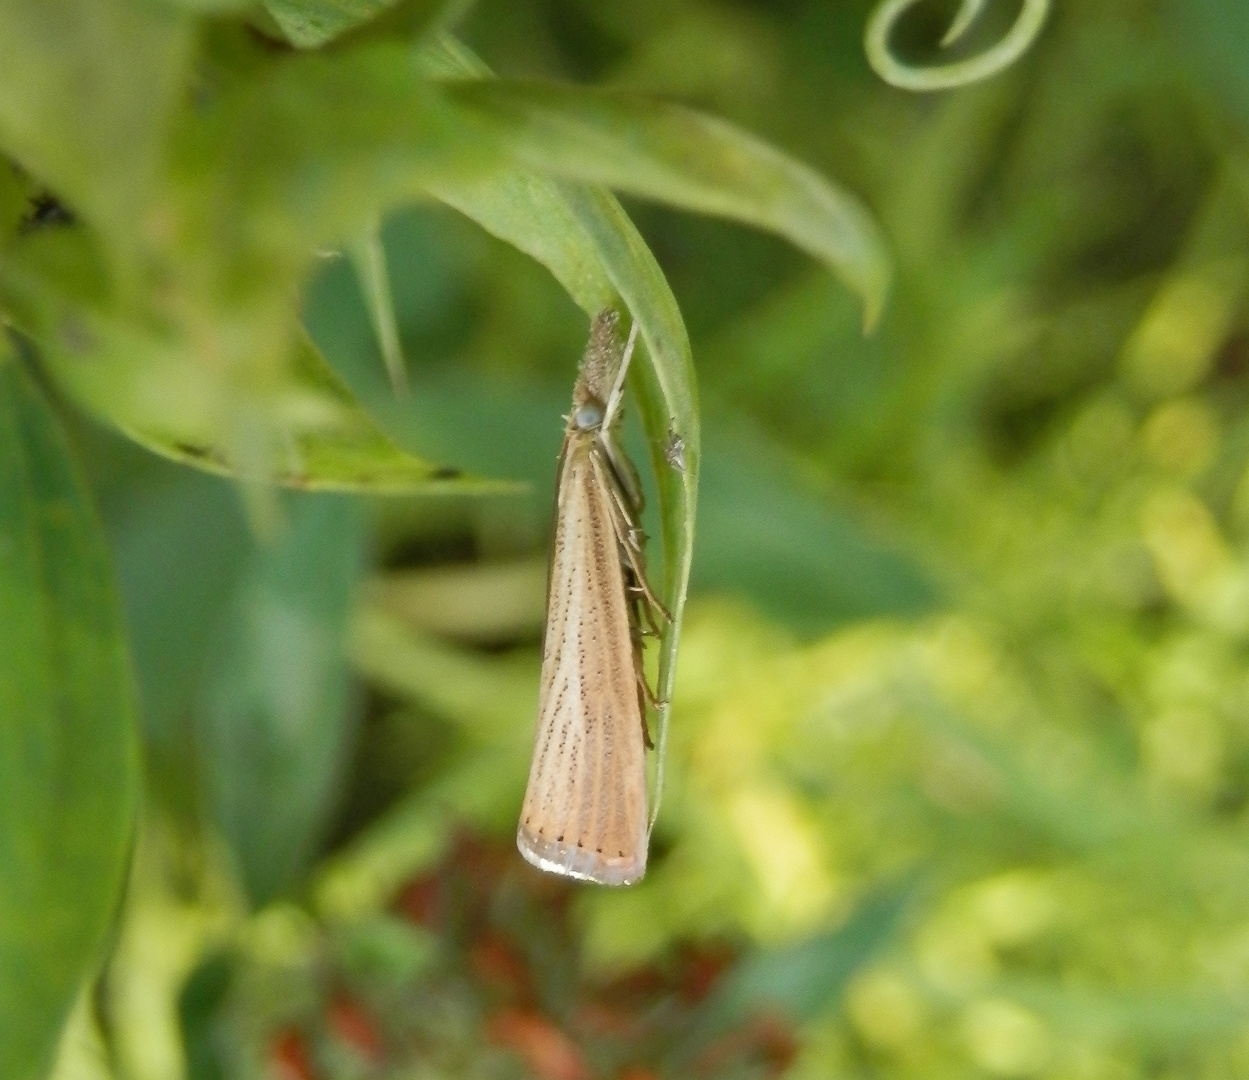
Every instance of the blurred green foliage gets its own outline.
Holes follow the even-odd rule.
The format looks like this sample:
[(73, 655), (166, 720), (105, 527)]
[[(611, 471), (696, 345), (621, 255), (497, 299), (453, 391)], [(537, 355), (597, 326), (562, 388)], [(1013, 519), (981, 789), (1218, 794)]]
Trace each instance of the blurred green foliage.
[[(112, 548), (139, 695), (147, 790), (124, 902), (116, 897), (130, 805), (125, 672), (62, 676), (75, 705), (65, 768), (115, 762), (65, 814), (97, 817), (50, 834), (43, 867), (87, 837), (92, 868), (48, 876), (58, 904), (80, 897), (84, 924), (13, 922), (30, 905), (8, 889), (28, 769), (0, 770), (0, 985), (42, 948), (50, 1001), (6, 1077), (47, 1053), (81, 972), (89, 984), (61, 1041), (58, 1079), (123, 1080), (746, 1076), (1154, 1078), (1249, 1076), (1249, 236), (1246, 10), (1230, 0), (1057, 0), (1041, 38), (1017, 64), (985, 83), (919, 98), (880, 83), (861, 50), (869, 0), (697, 0), (384, 5), (360, 2), (14, 4), (0, 4), (0, 75), (1, 145), (24, 170), (0, 177), (0, 303), (21, 353), (0, 362), (3, 389), (41, 431), (50, 526), (90, 520), (68, 456), (83, 464)], [(692, 587), (673, 690), (666, 796), (645, 881), (624, 892), (572, 887), (530, 871), (511, 848), (536, 709), (546, 538), (560, 424), (589, 308), (622, 297), (652, 336), (627, 439), (641, 462), (669, 422), (670, 376), (703, 439)], [(894, 293), (870, 336), (859, 300), (783, 240), (683, 209), (726, 211), (818, 252), (837, 231), (806, 208), (725, 210), (702, 142), (683, 172), (665, 106), (619, 117), (612, 102), (666, 99), (727, 118), (864, 198), (894, 257)], [(449, 25), (502, 78), (498, 84), (415, 84), (386, 57)], [(678, 590), (694, 489), (657, 467), (648, 514)], [(958, 5), (933, 1), (908, 11), (893, 35), (899, 56), (929, 62)], [(382, 243), (400, 350), (379, 344), (379, 277), (360, 272), (362, 251)], [(873, 305), (884, 264), (839, 247), (825, 254)], [(376, 490), (424, 484), (419, 498), (271, 493), (264, 474), (311, 486)], [(441, 78), (479, 68), (461, 46), (424, 38), (418, 63)], [(189, 55), (210, 117), (198, 127), (174, 90)], [(609, 201), (585, 182), (675, 205), (625, 204), (663, 274)], [(90, 115), (63, 74), (90, 59), (101, 71)], [(60, 552), (69, 581), (107, 580), (88, 549)], [(96, 648), (119, 647), (106, 600), (94, 593)], [(980, 48), (1011, 16), (992, 4), (965, 47)], [(22, 576), (0, 546), (0, 596)], [(0, 988), (0, 1025), (29, 1002)], [(47, 399), (65, 418), (72, 446), (59, 448)], [(701, 387), (686, 379), (683, 317)], [(5, 485), (16, 445), (0, 427)], [(408, 393), (387, 374), (402, 353)]]
[(49, 1071), (57, 1036), (79, 987), (84, 962), (96, 958), (109, 931), (133, 830), (139, 775), (132, 697), (119, 605), (109, 577), (107, 552), (64, 435), (38, 390), (7, 348), (0, 356), (0, 598), (8, 622), (0, 678), (0, 709), (6, 720), (0, 732), (0, 852), (5, 870), (0, 879), (0, 1022), (0, 1072), (16, 1076)]

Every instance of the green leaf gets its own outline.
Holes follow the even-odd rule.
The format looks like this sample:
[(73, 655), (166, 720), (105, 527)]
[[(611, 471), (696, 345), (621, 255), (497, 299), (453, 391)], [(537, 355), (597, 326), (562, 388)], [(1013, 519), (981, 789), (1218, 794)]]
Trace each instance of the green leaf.
[(865, 324), (873, 326), (883, 307), (892, 273), (884, 242), (870, 214), (856, 197), (838, 188), (810, 168), (726, 121), (679, 106), (613, 91), (537, 83), (474, 81), (447, 87), (448, 97), (496, 128), (503, 144), (529, 168), (607, 187), (703, 213), (727, 217), (770, 230), (826, 263), (863, 300)]
[(430, 180), (477, 174), (499, 162), (502, 151), (495, 136), (458, 109), (420, 75), (410, 45), (383, 39), (328, 53), (301, 54), (259, 64), (251, 77), (231, 80), (209, 109), (184, 115), (176, 137), (177, 170), (183, 199), (183, 255), (223, 264), (227, 280), (245, 280), (256, 289), (274, 272), (297, 273), (308, 266), (309, 253), (320, 245), (337, 245), (355, 236), (388, 208), (421, 197)]
[(264, 8), (275, 26), (290, 43), (301, 49), (317, 48), (357, 30), (368, 36), (390, 36), (406, 42), (414, 41), (435, 27), (452, 25), (472, 0), (265, 0)]
[[(676, 662), (692, 557), (700, 454), (700, 435), (695, 376), (687, 336), (676, 301), (654, 257), (615, 198), (602, 189), (550, 180), (532, 172), (497, 172), (490, 180), (454, 185), (432, 184), (431, 193), (544, 264), (588, 315), (622, 301), (639, 325), (645, 363), (633, 365), (630, 376), (651, 451), (659, 498), (664, 560), (663, 600), (673, 618), (662, 638), (657, 692), (661, 700), (655, 806), (662, 792), (662, 774), (669, 707), (675, 682)], [(489, 71), (459, 43), (447, 37), (422, 53), (422, 66), (433, 75), (484, 78)], [(684, 440), (686, 469), (679, 473), (665, 461), (664, 450), (670, 428)]]
[[(286, 487), (310, 491), (367, 492), (381, 494), (429, 492), (477, 492), (506, 490), (510, 485), (466, 477), (456, 470), (432, 465), (400, 449), (374, 422), (302, 331), (296, 341), (292, 365), (285, 380), (271, 401), (257, 403), (267, 414), (264, 432), (281, 437), (282, 447), (268, 446), (250, 462), (237, 441), (239, 432), (182, 432), (157, 428), (155, 416), (142, 428), (113, 420), (126, 435), (155, 453), (220, 475), (273, 481)], [(245, 413), (251, 402), (235, 401), (235, 408)]]
[(402, 395), (408, 392), (407, 372), (394, 307), (380, 222), (377, 218), (351, 247), (350, 253), (368, 309), (380, 350), (394, 391)]
[[(0, 297), (15, 325), (38, 345), (41, 358), (77, 403), (152, 452), (218, 475), (273, 482), (297, 489), (392, 493), (496, 490), (501, 487), (420, 460), (400, 449), (373, 421), (301, 329), (289, 330), (289, 314), (268, 325), (233, 326), (226, 314), (203, 325), (200, 341), (183, 340), (141, 318), (115, 312), (89, 237), (78, 230), (58, 230), (58, 235), (32, 236), (13, 246), (0, 264)], [(245, 365), (219, 362), (235, 333), (254, 347)]]
[(193, 734), (190, 723), (197, 686), (211, 634), (234, 591), (235, 584), (255, 545), (236, 488), (220, 478), (156, 461), (152, 481), (124, 511), (110, 515), (109, 526), (139, 688), (140, 718), (146, 749), (147, 797), (191, 820), (197, 813)]
[(867, 898), (845, 925), (782, 949), (758, 952), (741, 964), (709, 1000), (705, 1010), (727, 1026), (743, 1019), (750, 1010), (775, 1009), (796, 1020), (809, 1021), (839, 1000), (852, 974), (892, 937), (915, 891), (913, 882), (904, 882)]
[(349, 30), (366, 22), (394, 4), (396, 0), (265, 0), (265, 8), (291, 43), (300, 49), (316, 48)]
[(500, 731), (508, 737), (516, 730), (517, 718), (532, 714), (538, 702), (532, 658), (521, 655), (504, 659), (485, 656), (412, 629), (402, 621), (370, 604), (361, 610), (351, 626), (348, 651), (357, 670), (372, 683), (397, 696), (413, 700), (485, 742), (498, 741)]
[[(303, 56), (270, 67), (264, 77), (245, 83), (183, 133), (187, 166), (207, 174), (221, 162), (223, 190), (205, 201), (204, 227), (209, 241), (226, 234), (291, 249), (354, 234), (379, 212), (434, 185), (471, 185), (475, 177), (491, 184), (500, 169), (513, 166), (598, 184), (705, 213), (724, 216), (776, 232), (826, 263), (861, 296), (869, 324), (879, 314), (889, 285), (889, 261), (875, 223), (859, 201), (809, 168), (727, 122), (682, 107), (608, 90), (489, 80), (462, 47), (445, 37), (417, 55), (395, 43), (374, 43), (327, 56)], [(418, 77), (420, 72), (449, 79), (438, 89)]]
[(190, 53), (192, 24), (172, 8), (129, 0), (5, 0), (0, 9), (0, 143), (8, 155), (107, 233), (119, 251), (137, 243), (138, 224), (160, 186), (161, 154), (172, 111), (182, 90)]
[(61, 1034), (52, 1072), (46, 1075), (46, 1080), (119, 1080), (110, 1062), (110, 1049), (96, 1007), (96, 999), (91, 986), (83, 986)]
[(352, 730), (343, 635), (351, 600), (363, 566), (365, 530), (361, 509), (343, 497), (305, 497), (293, 502), (285, 529), (275, 547), (259, 550), (237, 587), (210, 656), (199, 713), (199, 743), (210, 813), (229, 841), (250, 896), (259, 906), (297, 883), (315, 851), (343, 765)]
[(180, 8), (194, 14), (206, 14), (210, 15), (235, 12), (246, 12), (255, 8), (254, 0), (163, 0), (163, 2), (176, 9)]
[(763, 610), (806, 633), (818, 633), (853, 620), (888, 615), (913, 615), (933, 610), (941, 596), (935, 584), (907, 553), (878, 536), (851, 506), (840, 504), (802, 482), (792, 460), (778, 453), (774, 445), (751, 430), (750, 420), (740, 415), (722, 418), (708, 417), (706, 435), (708, 450), (700, 501), (702, 524), (697, 542), (693, 576), (696, 589), (707, 593), (742, 594)]
[[(231, 484), (201, 472), (161, 463), (150, 485), (140, 488), (139, 496), (121, 512), (110, 515), (111, 538), (139, 686), (140, 717), (150, 763), (161, 766), (160, 773), (171, 772), (170, 763), (159, 760), (161, 752), (179, 750), (208, 641), (254, 546), (239, 494)], [(173, 783), (184, 784), (185, 778), (178, 774)]]
[[(687, 336), (677, 304), (653, 255), (617, 201), (606, 191), (565, 189), (563, 195), (602, 262), (605, 273), (640, 326), (650, 364), (636, 366), (630, 373), (650, 451), (659, 497), (664, 563), (664, 600), (672, 619), (663, 632), (656, 692), (660, 702), (656, 761), (657, 775), (653, 814), (657, 814), (662, 793), (669, 714), (675, 686), (676, 663), (693, 554), (701, 444), (696, 382)], [(677, 472), (664, 457), (670, 432), (684, 442), (685, 469)]]
[(227, 1073), (221, 1062), (222, 1014), (235, 978), (234, 958), (226, 951), (218, 951), (205, 957), (186, 980), (178, 996), (177, 1005), (179, 1029), (186, 1058), (186, 1075), (189, 1080), (225, 1080)]
[(1195, 7), (1172, 0), (1165, 0), (1159, 7), (1167, 29), (1174, 38), (1191, 53), (1194, 71), (1218, 92), (1224, 105), (1243, 123), (1249, 115), (1249, 64), (1239, 46), (1249, 28), (1249, 8), (1232, 0), (1213, 0)]
[(58, 1035), (83, 980), (97, 960), (119, 900), (133, 831), (139, 776), (130, 673), (108, 554), (63, 433), (35, 388), (8, 350), (0, 353), (0, 607), (6, 623), (0, 657), (0, 965), (0, 1075), (13, 1080), (37, 1080), (46, 1074)]

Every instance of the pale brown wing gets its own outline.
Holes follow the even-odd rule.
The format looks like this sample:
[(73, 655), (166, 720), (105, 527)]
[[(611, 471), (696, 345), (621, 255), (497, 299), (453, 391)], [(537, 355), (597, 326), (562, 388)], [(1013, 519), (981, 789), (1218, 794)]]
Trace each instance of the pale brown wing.
[(610, 494), (592, 460), (592, 441), (571, 436), (559, 483), (535, 750), (518, 831), (518, 847), (527, 860), (545, 870), (609, 885), (628, 885), (644, 875), (647, 853), (647, 807), (643, 733), (624, 577), (611, 518)]

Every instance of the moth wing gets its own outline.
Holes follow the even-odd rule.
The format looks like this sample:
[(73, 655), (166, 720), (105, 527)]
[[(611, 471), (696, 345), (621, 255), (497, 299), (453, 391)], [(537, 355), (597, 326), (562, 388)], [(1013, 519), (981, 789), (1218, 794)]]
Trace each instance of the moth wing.
[(629, 885), (644, 876), (647, 853), (647, 801), (643, 731), (624, 578), (603, 467), (596, 468), (589, 441), (568, 446), (559, 482), (535, 749), (516, 840), (523, 857), (544, 870), (608, 885)]

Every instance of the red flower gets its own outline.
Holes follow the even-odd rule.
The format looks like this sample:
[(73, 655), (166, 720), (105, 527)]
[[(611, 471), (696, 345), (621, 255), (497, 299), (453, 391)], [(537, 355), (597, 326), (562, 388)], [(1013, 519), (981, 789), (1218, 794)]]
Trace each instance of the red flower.
[(398, 914), (417, 925), (433, 929), (438, 922), (441, 909), (441, 890), (439, 880), (431, 874), (411, 881), (403, 890), (394, 904)]
[(589, 1080), (590, 1074), (578, 1047), (568, 1035), (548, 1020), (534, 1012), (509, 1009), (497, 1013), (488, 1024), (487, 1034), (491, 1041), (516, 1052), (542, 1080)]
[(530, 997), (532, 992), (531, 978), (527, 966), (514, 949), (500, 936), (487, 932), (479, 936), (471, 948), (470, 959), (473, 971), (483, 983), (507, 992), (522, 1000)]
[(370, 1063), (377, 1064), (384, 1058), (384, 1048), (382, 1039), (375, 1023), (359, 1004), (347, 998), (337, 998), (328, 1007), (326, 1017), (330, 1029), (339, 1040), (351, 1047)]
[(276, 1080), (315, 1080), (315, 1074), (305, 1040), (301, 1033), (293, 1029), (288, 1029), (277, 1035), (270, 1046), (270, 1061), (272, 1073)]

